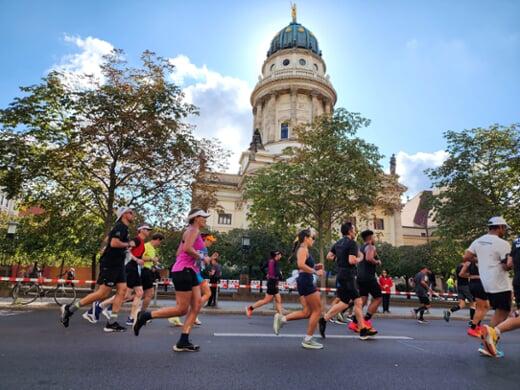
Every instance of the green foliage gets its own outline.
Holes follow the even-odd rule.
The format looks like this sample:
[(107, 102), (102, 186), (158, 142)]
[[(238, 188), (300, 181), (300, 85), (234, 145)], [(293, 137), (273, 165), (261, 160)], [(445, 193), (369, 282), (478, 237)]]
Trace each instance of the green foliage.
[(450, 131), (446, 132), (448, 158), (441, 166), (428, 172), (434, 186), (442, 190), (434, 200), (435, 220), (439, 226), (437, 233), (442, 237), (457, 240), (466, 245), (485, 232), (487, 220), (492, 216), (499, 215), (504, 216), (515, 232), (520, 229), (520, 215), (518, 211), (520, 207), (520, 134), (518, 125), (507, 126), (493, 125), (487, 128), (476, 128), (458, 132)]
[(302, 146), (285, 150), (291, 162), (280, 161), (258, 171), (246, 181), (245, 196), (251, 203), (248, 217), (254, 227), (266, 227), (270, 230), (281, 232), (292, 230), (297, 226), (314, 226), (319, 232), (318, 251), (322, 261), (325, 248), (331, 241), (332, 227), (357, 211), (364, 211), (377, 202), (377, 195), (382, 186), (383, 176), (379, 161), (381, 157), (376, 146), (368, 143), (356, 136), (357, 131), (370, 122), (356, 113), (351, 113), (343, 109), (336, 109), (332, 115), (323, 115), (315, 119), (312, 124), (295, 128), (296, 137)]

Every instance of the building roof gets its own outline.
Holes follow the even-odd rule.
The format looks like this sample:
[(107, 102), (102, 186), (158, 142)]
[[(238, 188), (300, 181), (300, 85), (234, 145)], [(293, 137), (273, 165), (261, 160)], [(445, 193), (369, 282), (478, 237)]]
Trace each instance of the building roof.
[(300, 48), (309, 50), (318, 55), (321, 56), (321, 52), (319, 48), (317, 39), (314, 34), (301, 24), (296, 22), (295, 17), (292, 22), (277, 33), (271, 42), (270, 48), (267, 54), (267, 58), (280, 50), (292, 48)]
[(411, 199), (407, 201), (402, 210), (401, 215), (401, 222), (403, 227), (415, 227), (420, 228), (430, 227), (435, 227), (438, 225), (433, 221), (434, 216), (427, 204), (428, 198), (433, 195), (437, 195), (439, 191), (437, 190), (429, 190), (427, 191), (421, 191)]
[(221, 173), (212, 173), (210, 176), (204, 179), (204, 182), (209, 183), (216, 183), (222, 185), (238, 186), (241, 180), (242, 176), (237, 174)]

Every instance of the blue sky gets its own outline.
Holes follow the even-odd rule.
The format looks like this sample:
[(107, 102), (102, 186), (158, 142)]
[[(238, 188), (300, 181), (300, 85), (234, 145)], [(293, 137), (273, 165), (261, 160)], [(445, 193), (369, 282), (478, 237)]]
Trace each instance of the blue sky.
[[(378, 145), (383, 154), (398, 153), (398, 170), (411, 195), (429, 185), (421, 171), (426, 167), (438, 165), (444, 158), (442, 132), (498, 123), (507, 124), (520, 121), (520, 1), (439, 1), (298, 1), (298, 20), (317, 36), (332, 81), (338, 93), (338, 106), (362, 113), (373, 121), (360, 135)], [(0, 107), (5, 107), (18, 93), (18, 86), (35, 83), (52, 68), (94, 72), (102, 54), (114, 47), (124, 49), (130, 61), (135, 62), (143, 50), (150, 49), (165, 57), (170, 57), (179, 67), (174, 79), (184, 86), (188, 99), (201, 107), (202, 116), (194, 120), (200, 134), (218, 136), (234, 153), (229, 169), (236, 170), (238, 154), (249, 143), (252, 119), (248, 96), (256, 81), (270, 41), (274, 34), (290, 22), (290, 1), (284, 1), (104, 1), (16, 1), (0, 0), (0, 57)]]

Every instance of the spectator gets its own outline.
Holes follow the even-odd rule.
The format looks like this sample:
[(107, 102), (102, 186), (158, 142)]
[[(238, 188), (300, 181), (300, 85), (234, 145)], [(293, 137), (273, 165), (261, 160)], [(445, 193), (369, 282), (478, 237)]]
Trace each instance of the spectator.
[(452, 275), (450, 275), (446, 282), (448, 293), (455, 293), (455, 283), (454, 279)]
[(393, 285), (393, 281), (391, 277), (388, 274), (386, 270), (383, 270), (381, 275), (379, 279), (379, 283), (381, 287), (381, 289), (383, 293), (383, 313), (390, 313), (389, 307), (390, 299), (391, 289)]
[(218, 263), (216, 258), (212, 258), (210, 267), (208, 273), (210, 277), (211, 292), (211, 296), (208, 301), (207, 307), (211, 306), (215, 307), (217, 303), (217, 286), (219, 282), (222, 275), (222, 269), (220, 264)]

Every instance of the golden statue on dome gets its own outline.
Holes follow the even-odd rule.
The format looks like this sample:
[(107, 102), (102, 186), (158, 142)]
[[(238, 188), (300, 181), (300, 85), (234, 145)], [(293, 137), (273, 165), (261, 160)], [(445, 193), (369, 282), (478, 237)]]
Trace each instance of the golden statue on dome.
[(297, 13), (297, 9), (296, 4), (291, 4), (291, 10), (292, 22), (295, 23), (296, 23)]

